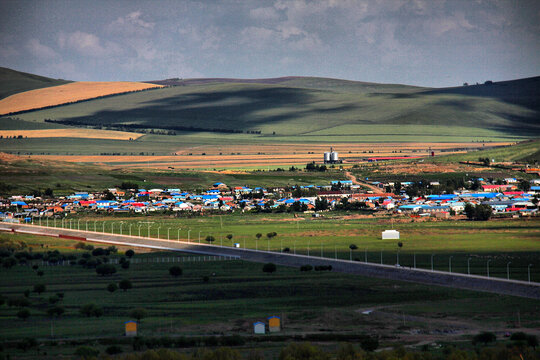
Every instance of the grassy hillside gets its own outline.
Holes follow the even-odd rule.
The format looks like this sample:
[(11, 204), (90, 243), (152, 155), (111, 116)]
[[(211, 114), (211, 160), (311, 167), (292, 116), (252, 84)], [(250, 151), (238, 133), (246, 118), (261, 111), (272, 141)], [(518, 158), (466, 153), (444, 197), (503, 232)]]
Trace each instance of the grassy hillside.
[(21, 72), (6, 68), (0, 67), (0, 100), (14, 94), (35, 89), (60, 85), (71, 82), (60, 79), (53, 79), (32, 74)]
[(431, 161), (442, 162), (471, 161), (477, 161), (480, 157), (484, 158), (495, 159), (496, 162), (526, 162), (531, 163), (540, 162), (540, 139), (536, 139), (534, 140), (521, 142), (514, 145), (491, 149), (471, 152), (464, 154), (459, 154), (443, 156), (438, 156)]

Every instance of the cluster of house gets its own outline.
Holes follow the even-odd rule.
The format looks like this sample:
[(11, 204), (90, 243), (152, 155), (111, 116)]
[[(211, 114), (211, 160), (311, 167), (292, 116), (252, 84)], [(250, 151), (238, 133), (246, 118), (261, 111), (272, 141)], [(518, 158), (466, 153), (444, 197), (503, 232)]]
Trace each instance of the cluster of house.
[[(450, 194), (409, 197), (404, 190), (413, 183), (403, 182), (400, 194), (386, 193), (363, 192), (361, 186), (354, 184), (349, 180), (336, 180), (327, 185), (318, 186), (314, 185), (302, 186), (298, 189), (294, 187), (288, 189), (280, 188), (267, 189), (260, 187), (253, 188), (242, 186), (232, 188), (223, 183), (216, 183), (202, 193), (186, 192), (176, 188), (122, 191), (115, 189), (109, 189), (102, 193), (78, 192), (68, 196), (51, 199), (28, 196), (12, 196), (6, 199), (0, 198), (0, 215), (4, 220), (36, 217), (83, 211), (129, 212), (144, 213), (158, 211), (185, 211), (202, 212), (210, 210), (230, 211), (235, 210), (249, 211), (255, 208), (271, 210), (278, 208), (285, 209), (294, 205), (304, 211), (314, 212), (317, 208), (317, 199), (325, 201), (325, 208), (331, 210), (335, 208), (347, 198), (349, 203), (361, 202), (364, 208), (376, 211), (389, 211), (401, 213), (412, 213), (420, 215), (447, 216), (452, 213), (459, 213), (464, 211), (466, 203), (490, 205), (495, 212), (509, 212), (532, 213), (537, 212), (537, 203), (533, 198), (540, 195), (540, 179), (531, 181), (530, 191), (517, 190), (516, 184), (495, 185), (483, 184), (480, 191), (471, 191), (463, 190)], [(392, 183), (371, 182), (371, 184), (382, 189), (388, 188)], [(294, 197), (300, 193), (310, 196)]]

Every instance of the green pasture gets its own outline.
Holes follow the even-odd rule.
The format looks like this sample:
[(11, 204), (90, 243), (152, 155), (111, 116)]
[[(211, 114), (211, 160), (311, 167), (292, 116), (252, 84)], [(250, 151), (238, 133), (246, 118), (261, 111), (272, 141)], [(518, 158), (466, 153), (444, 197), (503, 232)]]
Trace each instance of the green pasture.
[[(123, 323), (130, 319), (129, 311), (140, 306), (148, 311), (140, 326), (140, 336), (251, 334), (251, 323), (275, 314), (284, 317), (285, 334), (317, 332), (327, 329), (337, 332), (369, 333), (378, 322), (360, 314), (357, 310), (375, 307), (379, 310), (397, 314), (421, 314), (427, 317), (426, 322), (414, 324), (420, 328), (431, 328), (429, 318), (439, 318), (442, 314), (485, 325), (486, 318), (496, 315), (488, 324), (505, 324), (514, 320), (515, 309), (519, 308), (522, 314), (522, 327), (534, 327), (538, 322), (531, 316), (536, 310), (536, 302), (532, 300), (376, 279), (326, 272), (304, 273), (292, 268), (280, 267), (274, 275), (261, 272), (262, 265), (239, 261), (219, 261), (203, 262), (191, 261), (182, 263), (158, 262), (132, 263), (128, 270), (118, 267), (118, 272), (111, 276), (98, 276), (94, 270), (75, 265), (38, 267), (45, 273), (40, 278), (30, 266), (16, 266), (10, 269), (0, 269), (0, 294), (7, 299), (20, 297), (37, 283), (45, 284), (47, 288), (43, 294), (30, 293), (30, 316), (26, 321), (16, 318), (17, 307), (0, 306), (0, 337), (9, 340), (31, 337), (37, 338), (86, 339), (90, 337), (120, 337), (123, 333)], [(66, 242), (56, 239), (48, 244), (49, 248), (41, 249), (38, 245), (48, 242), (48, 238), (25, 235), (8, 235), (17, 240), (24, 240), (35, 252), (56, 249), (69, 254)], [(66, 310), (59, 318), (46, 315), (48, 298), (59, 292), (65, 293), (60, 305)], [(104, 315), (98, 318), (82, 316), (79, 312), (80, 305), (93, 303), (104, 309)], [(111, 294), (106, 290), (107, 284), (128, 278), (134, 287), (126, 292), (119, 290)], [(169, 258), (179, 253), (156, 253), (135, 254), (135, 259)], [(167, 271), (171, 265), (181, 265), (184, 274), (178, 278), (171, 277)], [(402, 323), (398, 316), (396, 327)], [(469, 317), (474, 310), (475, 320)], [(202, 280), (207, 275), (209, 282)]]
[[(85, 230), (94, 231), (157, 238), (163, 239), (204, 242), (207, 236), (214, 236), (214, 245), (232, 246), (235, 242), (246, 248), (279, 252), (286, 248), (299, 254), (309, 255), (363, 261), (381, 263), (381, 257), (384, 264), (396, 264), (399, 256), (399, 263), (403, 266), (418, 267), (430, 269), (433, 254), (433, 269), (467, 273), (467, 262), (472, 274), (487, 275), (487, 264), (489, 259), (490, 276), (507, 277), (507, 265), (509, 261), (510, 278), (528, 281), (528, 265), (531, 264), (531, 281), (540, 281), (540, 219), (495, 220), (486, 222), (452, 221), (391, 223), (390, 219), (350, 219), (334, 218), (329, 213), (328, 218), (313, 218), (306, 216), (295, 218), (290, 214), (235, 214), (229, 215), (212, 215), (189, 217), (140, 216), (128, 217), (119, 214), (112, 217), (87, 217), (50, 221), (41, 220), (43, 225)], [(392, 227), (400, 232), (402, 248), (398, 248), (398, 240), (381, 240), (381, 232)], [(265, 235), (275, 231), (277, 236), (270, 239)], [(348, 248), (351, 244), (358, 246), (353, 252)], [(229, 234), (233, 235), (232, 241), (225, 238)], [(263, 234), (260, 239), (255, 238), (257, 233)]]
[[(480, 86), (462, 91), (455, 89), (426, 89), (395, 85), (336, 82), (306, 78), (277, 84), (214, 83), (201, 85), (177, 86), (99, 99), (16, 115), (24, 121), (42, 122), (46, 119), (69, 120), (75, 124), (106, 127), (136, 124), (150, 128), (164, 128), (176, 126), (195, 127), (199, 129), (246, 130), (260, 131), (261, 135), (232, 134), (234, 138), (269, 142), (276, 142), (401, 141), (440, 141), (503, 140), (527, 138), (539, 133), (539, 129), (533, 120), (537, 119), (538, 106), (531, 94), (536, 86), (535, 79), (516, 80), (505, 85), (503, 93), (496, 84), (489, 88)], [(215, 133), (218, 139), (228, 139), (231, 134)], [(509, 99), (505, 93), (513, 94)]]
[(61, 85), (70, 82), (62, 79), (54, 79), (17, 71), (8, 68), (0, 67), (0, 99), (4, 98), (17, 93), (41, 88)]

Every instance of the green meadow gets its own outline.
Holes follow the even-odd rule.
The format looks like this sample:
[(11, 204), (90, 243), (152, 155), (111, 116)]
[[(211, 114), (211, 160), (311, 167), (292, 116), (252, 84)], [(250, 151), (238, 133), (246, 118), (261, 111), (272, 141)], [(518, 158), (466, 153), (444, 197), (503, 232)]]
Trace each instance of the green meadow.
[[(456, 221), (451, 220), (439, 221), (416, 222), (408, 218), (399, 218), (394, 221), (389, 218), (345, 218), (350, 214), (329, 213), (323, 218), (313, 218), (308, 215), (295, 217), (291, 214), (247, 214), (236, 213), (229, 215), (210, 215), (189, 217), (147, 216), (127, 216), (119, 214), (107, 217), (93, 215), (53, 222), (42, 220), (42, 225), (70, 228), (93, 231), (157, 238), (173, 240), (179, 240), (205, 243), (206, 236), (214, 236), (214, 245), (231, 246), (239, 242), (240, 247), (260, 250), (281, 251), (286, 248), (292, 253), (308, 255), (363, 261), (381, 263), (395, 265), (399, 259), (400, 265), (413, 267), (416, 262), (417, 267), (430, 269), (432, 254), (434, 269), (466, 273), (468, 262), (471, 274), (487, 275), (487, 263), (489, 259), (490, 276), (507, 277), (507, 266), (510, 261), (510, 275), (512, 279), (528, 280), (528, 265), (531, 264), (531, 281), (540, 281), (540, 220), (536, 218), (526, 219), (494, 220), (486, 222)], [(401, 249), (397, 240), (381, 240), (381, 231), (393, 228), (400, 232)], [(275, 231), (277, 236), (270, 239), (265, 235)], [(357, 248), (351, 252), (349, 245), (355, 244)], [(231, 240), (227, 239), (228, 234), (234, 235)], [(255, 237), (257, 233), (261, 234), (260, 238)]]

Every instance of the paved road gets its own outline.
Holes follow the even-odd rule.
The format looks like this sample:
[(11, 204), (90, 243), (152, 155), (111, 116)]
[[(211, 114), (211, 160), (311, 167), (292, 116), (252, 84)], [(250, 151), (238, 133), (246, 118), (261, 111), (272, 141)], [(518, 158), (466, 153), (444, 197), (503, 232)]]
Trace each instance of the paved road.
[(319, 265), (331, 265), (334, 271), (371, 277), (413, 282), (417, 283), (488, 292), (536, 299), (540, 299), (540, 283), (530, 283), (523, 281), (487, 277), (421, 269), (414, 269), (377, 264), (300, 255), (227, 247), (190, 242), (143, 238), (134, 236), (119, 235), (55, 228), (50, 228), (31, 225), (0, 223), (0, 230), (34, 234), (39, 235), (68, 237), (83, 241), (167, 250), (209, 255), (227, 256), (254, 262), (265, 263), (270, 262), (280, 265), (298, 267), (307, 264), (314, 266)]

